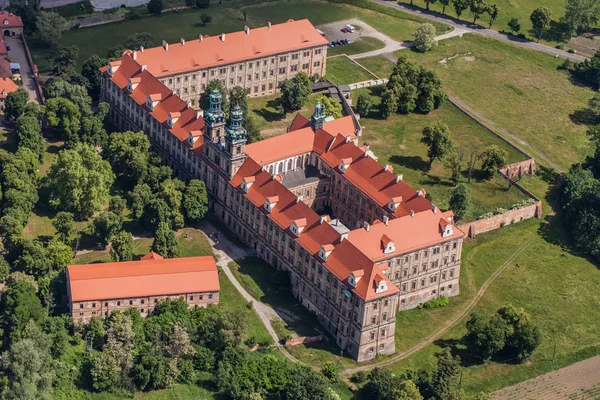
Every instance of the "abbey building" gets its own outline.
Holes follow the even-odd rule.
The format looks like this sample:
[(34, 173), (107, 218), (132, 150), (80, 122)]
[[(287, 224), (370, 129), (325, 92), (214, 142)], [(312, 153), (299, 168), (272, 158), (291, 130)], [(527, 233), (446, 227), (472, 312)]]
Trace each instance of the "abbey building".
[(285, 134), (248, 145), (242, 123), (243, 111), (234, 107), (227, 119), (219, 92), (210, 93), (210, 107), (201, 115), (152, 74), (131, 52), (126, 52), (121, 58), (102, 68), (101, 100), (110, 103), (109, 119), (122, 130), (144, 131), (155, 148), (183, 179), (199, 178), (207, 184), (211, 212), (234, 232), (263, 259), (275, 268), (288, 271), (294, 296), (308, 309), (312, 311), (340, 348), (359, 361), (395, 352), (396, 311), (413, 308), (439, 296), (458, 295), (462, 241), (465, 235), (455, 226), (452, 212), (440, 210), (428, 200), (424, 189), (414, 190), (388, 165), (382, 166), (367, 145), (358, 143), (357, 130), (350, 116), (326, 122), (323, 107), (318, 103), (310, 120), (298, 114)]

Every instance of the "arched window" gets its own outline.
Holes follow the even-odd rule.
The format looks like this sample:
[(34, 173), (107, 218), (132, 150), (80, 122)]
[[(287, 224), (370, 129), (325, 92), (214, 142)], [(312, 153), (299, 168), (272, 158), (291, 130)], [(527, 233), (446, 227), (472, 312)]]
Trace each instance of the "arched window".
[(278, 167), (276, 173), (281, 173), (283, 172), (284, 164), (285, 163), (281, 162), (278, 165)]
[(274, 168), (272, 164), (269, 166), (269, 172), (272, 176), (274, 173)]
[(293, 161), (291, 158), (288, 162), (288, 165), (287, 170), (290, 171), (293, 169)]

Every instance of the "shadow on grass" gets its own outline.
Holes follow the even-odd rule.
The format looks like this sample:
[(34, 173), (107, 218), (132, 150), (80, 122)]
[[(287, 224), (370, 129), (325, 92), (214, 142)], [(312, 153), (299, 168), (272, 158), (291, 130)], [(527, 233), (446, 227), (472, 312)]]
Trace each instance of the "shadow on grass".
[(587, 125), (587, 126), (599, 124), (600, 123), (600, 119), (596, 113), (592, 110), (588, 108), (577, 110), (568, 115), (570, 120), (574, 123), (578, 125)]
[(393, 163), (410, 169), (417, 170), (425, 172), (429, 171), (429, 163), (418, 156), (393, 155), (388, 159)]

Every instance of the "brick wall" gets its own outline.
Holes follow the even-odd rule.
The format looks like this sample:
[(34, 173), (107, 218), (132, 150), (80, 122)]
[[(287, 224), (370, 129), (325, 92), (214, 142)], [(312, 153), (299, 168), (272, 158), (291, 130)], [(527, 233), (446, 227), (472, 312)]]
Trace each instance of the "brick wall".
[(458, 226), (458, 228), (467, 233), (470, 238), (474, 238), (478, 234), (488, 232), (510, 224), (519, 222), (526, 219), (534, 218), (542, 218), (542, 201), (537, 202), (518, 209), (510, 210), (502, 214), (494, 215), (494, 216)]

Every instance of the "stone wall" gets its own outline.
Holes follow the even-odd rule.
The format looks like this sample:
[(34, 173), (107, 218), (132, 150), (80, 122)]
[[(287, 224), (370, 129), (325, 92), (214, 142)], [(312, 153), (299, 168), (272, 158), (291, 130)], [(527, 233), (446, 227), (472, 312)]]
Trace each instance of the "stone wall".
[(505, 175), (509, 178), (517, 177), (521, 178), (525, 175), (534, 175), (536, 171), (536, 166), (535, 161), (532, 157), (528, 159), (523, 161), (510, 164), (500, 169), (500, 172)]
[(478, 234), (488, 232), (510, 224), (517, 223), (523, 220), (533, 218), (542, 218), (542, 202), (539, 200), (536, 202), (517, 209), (509, 210), (504, 213), (496, 215), (461, 225), (457, 225), (458, 228), (467, 233), (468, 237), (473, 238)]
[(289, 340), (285, 342), (286, 347), (287, 346), (296, 346), (296, 345), (312, 343), (321, 341), (323, 339), (322, 335), (317, 335), (319, 336), (301, 337), (296, 337)]

